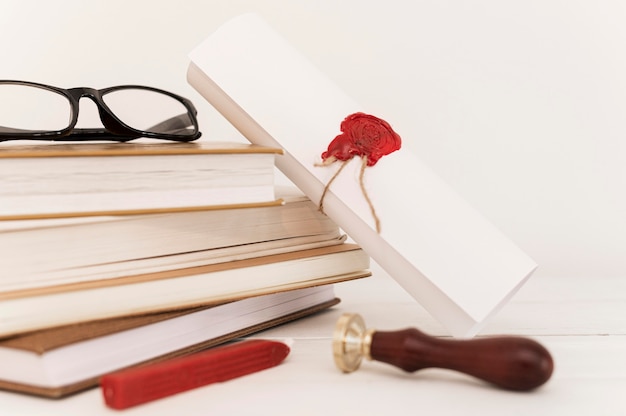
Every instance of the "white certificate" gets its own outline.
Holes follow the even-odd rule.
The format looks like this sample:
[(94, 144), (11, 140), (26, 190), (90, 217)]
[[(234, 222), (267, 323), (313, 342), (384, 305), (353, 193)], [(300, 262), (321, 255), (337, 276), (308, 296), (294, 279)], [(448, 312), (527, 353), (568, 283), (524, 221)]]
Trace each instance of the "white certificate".
[[(260, 18), (254, 14), (245, 14), (226, 23), (191, 52), (187, 81), (252, 143), (280, 147), (286, 152), (277, 158), (277, 167), (313, 201), (319, 201), (328, 183), (339, 168), (344, 167), (333, 181), (324, 197), (324, 211), (392, 277), (456, 337), (470, 337), (478, 333), (491, 316), (508, 301), (536, 268), (535, 262), (486, 220), (405, 147), (381, 158), (375, 165), (366, 167), (361, 178), (362, 157), (356, 156), (347, 162), (320, 166), (321, 155), (340, 132), (340, 124), (349, 115), (367, 110), (351, 99)], [(373, 114), (388, 122), (393, 128), (393, 114)], [(380, 232), (376, 226), (375, 217), (380, 221)]]

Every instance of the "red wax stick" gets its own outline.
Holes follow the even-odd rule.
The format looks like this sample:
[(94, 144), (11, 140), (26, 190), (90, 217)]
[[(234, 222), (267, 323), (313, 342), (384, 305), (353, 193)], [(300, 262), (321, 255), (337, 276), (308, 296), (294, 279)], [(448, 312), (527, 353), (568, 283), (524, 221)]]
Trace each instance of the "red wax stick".
[(112, 408), (120, 410), (205, 385), (228, 380), (278, 365), (286, 358), (290, 351), (289, 347), (283, 343), (263, 340), (252, 340), (215, 348), (203, 352), (142, 367), (132, 368), (103, 376), (100, 383), (106, 405)]

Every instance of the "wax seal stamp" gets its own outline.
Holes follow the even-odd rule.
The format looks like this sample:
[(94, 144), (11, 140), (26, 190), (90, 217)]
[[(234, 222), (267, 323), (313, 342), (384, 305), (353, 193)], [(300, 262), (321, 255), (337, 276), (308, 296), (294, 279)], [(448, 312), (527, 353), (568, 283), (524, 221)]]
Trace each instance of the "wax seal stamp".
[(515, 336), (488, 337), (463, 340), (436, 338), (425, 334), (414, 328), (384, 332), (367, 329), (362, 318), (357, 314), (344, 314), (337, 322), (333, 337), (333, 355), (337, 367), (344, 372), (351, 372), (358, 369), (363, 357), (371, 360), (388, 363), (408, 372), (414, 372), (421, 369), (433, 367), (455, 370), (478, 378), (502, 388), (519, 391), (533, 390), (548, 381), (552, 374), (554, 365), (550, 353), (539, 343), (528, 338)]

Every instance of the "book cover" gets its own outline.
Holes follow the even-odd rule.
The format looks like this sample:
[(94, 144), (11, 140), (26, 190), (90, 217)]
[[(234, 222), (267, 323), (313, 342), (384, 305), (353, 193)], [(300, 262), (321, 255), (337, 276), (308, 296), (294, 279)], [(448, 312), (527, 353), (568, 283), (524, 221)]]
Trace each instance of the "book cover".
[[(401, 132), (392, 132), (393, 120), (385, 114), (371, 114), (342, 91), (262, 19), (253, 13), (236, 17), (219, 28), (191, 52), (188, 73), (188, 82), (252, 143), (282, 147), (285, 153), (276, 160), (277, 167), (315, 202), (402, 286), (455, 336), (466, 337), (475, 335), (527, 280), (536, 267), (535, 262), (475, 210), (408, 149), (401, 147)], [(351, 124), (358, 117), (374, 123)], [(349, 137), (352, 128), (359, 137)]]
[(4, 364), (0, 369), (0, 389), (54, 398), (60, 398), (98, 385), (99, 378), (106, 373), (129, 367), (162, 361), (166, 359), (189, 354), (241, 337), (316, 313), (339, 303), (331, 285), (260, 296), (211, 307), (199, 307), (72, 324), (0, 339), (0, 357)]

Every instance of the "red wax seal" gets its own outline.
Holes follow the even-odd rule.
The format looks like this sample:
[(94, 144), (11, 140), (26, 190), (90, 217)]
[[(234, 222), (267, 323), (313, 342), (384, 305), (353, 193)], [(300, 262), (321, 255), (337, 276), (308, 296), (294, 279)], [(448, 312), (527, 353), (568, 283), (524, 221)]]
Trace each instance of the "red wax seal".
[(324, 162), (331, 163), (336, 160), (345, 161), (352, 159), (355, 155), (366, 159), (367, 166), (374, 166), (380, 158), (401, 148), (401, 138), (391, 127), (386, 121), (368, 114), (359, 112), (347, 116), (342, 122), (340, 126), (341, 133), (332, 140), (328, 147), (327, 151), (323, 152), (321, 156)]
[(369, 206), (376, 225), (376, 230), (380, 233), (380, 222), (371, 200), (367, 194), (364, 182), (364, 174), (366, 166), (373, 166), (384, 156), (400, 149), (401, 145), (401, 138), (386, 121), (368, 114), (357, 112), (346, 117), (340, 124), (341, 133), (332, 140), (326, 151), (321, 154), (322, 161), (321, 166), (326, 166), (338, 161), (343, 162), (339, 168), (325, 186), (319, 202), (319, 209), (323, 212), (324, 199), (332, 183), (345, 166), (353, 157), (358, 156), (362, 158), (362, 163), (359, 178), (361, 190)]

